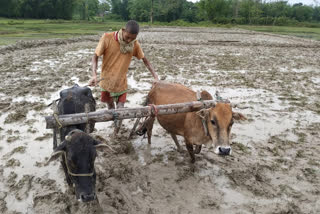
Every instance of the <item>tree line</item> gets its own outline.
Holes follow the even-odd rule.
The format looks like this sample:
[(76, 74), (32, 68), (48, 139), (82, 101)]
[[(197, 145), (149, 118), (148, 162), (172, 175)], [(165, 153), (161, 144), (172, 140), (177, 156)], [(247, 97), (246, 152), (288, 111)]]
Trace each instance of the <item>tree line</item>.
[(134, 19), (138, 21), (149, 22), (149, 21), (170, 22), (177, 20), (182, 20), (190, 22), (210, 21), (216, 23), (255, 24), (261, 24), (265, 25), (276, 24), (276, 25), (287, 24), (291, 22), (320, 22), (320, 6), (310, 6), (300, 3), (291, 5), (286, 1), (279, 1), (267, 2), (260, 0), (201, 0), (195, 4), (186, 0), (90, 0), (0, 0), (0, 16), (4, 17), (17, 18), (64, 19), (80, 19), (89, 20), (99, 15), (108, 18), (125, 20)]
[[(104, 10), (103, 6), (106, 5), (99, 3), (99, 0), (0, 0), (0, 16), (4, 17), (15, 18), (26, 18), (49, 19), (64, 19), (69, 20), (74, 18), (85, 19), (91, 19), (89, 18), (97, 15), (101, 9)], [(108, 4), (108, 8), (104, 8), (107, 10), (110, 8)]]

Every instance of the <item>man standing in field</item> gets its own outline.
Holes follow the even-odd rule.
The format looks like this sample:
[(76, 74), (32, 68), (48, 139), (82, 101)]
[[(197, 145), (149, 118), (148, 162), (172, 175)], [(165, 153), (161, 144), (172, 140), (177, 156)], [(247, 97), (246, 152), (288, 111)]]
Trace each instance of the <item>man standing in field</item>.
[[(158, 81), (158, 77), (150, 63), (144, 55), (139, 43), (136, 39), (139, 32), (139, 26), (137, 22), (133, 20), (127, 21), (126, 28), (123, 28), (116, 32), (106, 33), (102, 36), (96, 48), (95, 53), (92, 59), (92, 77), (88, 84), (91, 86), (97, 86), (97, 72), (98, 58), (103, 55), (101, 75), (100, 74), (101, 80), (99, 84), (101, 88), (101, 101), (107, 103), (108, 109), (114, 109), (116, 104), (116, 108), (124, 108), (124, 104), (126, 100), (127, 90), (127, 73), (133, 55), (139, 60), (142, 59), (145, 65), (151, 73), (155, 80)], [(117, 134), (121, 125), (121, 121), (118, 120), (115, 124), (115, 134)]]

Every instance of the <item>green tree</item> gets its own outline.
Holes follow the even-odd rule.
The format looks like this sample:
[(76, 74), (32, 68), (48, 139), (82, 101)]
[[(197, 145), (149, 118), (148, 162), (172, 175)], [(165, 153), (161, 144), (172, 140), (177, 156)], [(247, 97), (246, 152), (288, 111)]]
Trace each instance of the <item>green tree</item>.
[(76, 0), (75, 4), (74, 2), (75, 7), (74, 5), (75, 10), (74, 11), (74, 15), (80, 17), (80, 19), (85, 20), (89, 20), (98, 14), (99, 8), (99, 1), (97, 0)]
[(210, 20), (212, 21), (218, 18), (222, 18), (231, 17), (232, 11), (232, 5), (230, 0), (201, 0), (199, 6), (202, 13), (205, 14), (205, 17)]
[(105, 14), (105, 12), (109, 12), (111, 8), (110, 9), (110, 4), (105, 0), (104, 1), (100, 1), (99, 5), (98, 6), (98, 13), (101, 14)]
[(39, 18), (38, 7), (38, 1), (36, 0), (25, 0), (22, 2), (21, 9), (21, 15), (25, 18)]
[(195, 22), (199, 21), (197, 14), (198, 14), (198, 7), (192, 2), (184, 1), (183, 3), (183, 7), (181, 17), (184, 20), (190, 22)]
[(44, 0), (40, 2), (39, 7), (39, 17), (42, 18), (56, 18), (56, 14), (54, 5), (52, 0)]
[(130, 2), (127, 0), (110, 0), (112, 10), (111, 8), (111, 10), (113, 14), (121, 15), (119, 16), (124, 20), (128, 20), (129, 18), (128, 3)]
[(154, 20), (159, 21), (170, 22), (181, 18), (182, 13), (183, 9), (183, 2), (186, 0), (154, 0)]
[(293, 11), (292, 18), (294, 18), (299, 21), (311, 21), (312, 16), (313, 12), (313, 11), (312, 7), (303, 5), (304, 4), (301, 3), (293, 5)]
[(150, 20), (151, 12), (151, 1), (153, 0), (131, 0), (129, 3), (128, 8), (129, 14), (129, 18), (132, 19), (139, 21), (143, 21), (146, 22)]
[(320, 22), (320, 6), (318, 6), (314, 8), (312, 16), (312, 20), (319, 22)]

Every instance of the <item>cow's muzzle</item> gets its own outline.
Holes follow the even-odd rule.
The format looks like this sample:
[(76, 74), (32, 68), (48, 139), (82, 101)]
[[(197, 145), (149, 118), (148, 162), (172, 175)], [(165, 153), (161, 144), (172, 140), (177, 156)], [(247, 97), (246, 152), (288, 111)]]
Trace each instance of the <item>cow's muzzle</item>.
[(96, 194), (94, 193), (88, 194), (84, 193), (80, 193), (79, 198), (80, 196), (79, 200), (82, 202), (87, 202), (92, 201), (96, 199)]
[(231, 155), (232, 151), (231, 147), (229, 146), (223, 146), (225, 147), (221, 146), (219, 146), (215, 149), (215, 153), (221, 155)]

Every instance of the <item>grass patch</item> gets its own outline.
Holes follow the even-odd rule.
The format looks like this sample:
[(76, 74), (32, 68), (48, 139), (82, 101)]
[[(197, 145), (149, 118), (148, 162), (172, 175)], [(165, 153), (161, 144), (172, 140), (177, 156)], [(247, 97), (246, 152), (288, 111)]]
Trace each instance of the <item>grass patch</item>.
[[(108, 21), (100, 22), (73, 20), (57, 20), (25, 19), (14, 19), (0, 18), (0, 45), (6, 45), (13, 44), (20, 40), (36, 40), (56, 38), (68, 38), (76, 36), (91, 35), (97, 35), (106, 32), (114, 31), (119, 29), (125, 25), (125, 21)], [(227, 25), (215, 24), (207, 21), (196, 23), (191, 23), (181, 20), (177, 20), (169, 23), (163, 22), (155, 22), (152, 26), (168, 26), (191, 27), (213, 27), (234, 28), (238, 28), (261, 32), (266, 32), (300, 37), (320, 40), (320, 28), (297, 27), (277, 26), (267, 26), (237, 25), (225, 24)], [(141, 26), (151, 26), (151, 24), (147, 22), (145, 23), (140, 23)]]
[(10, 19), (0, 18), (0, 45), (6, 45), (13, 44), (19, 40), (37, 40), (55, 38), (68, 38), (76, 36), (91, 35), (95, 35), (120, 29), (121, 27), (125, 25), (125, 22), (118, 22), (114, 21), (100, 22), (76, 21), (56, 20), (47, 20), (27, 19), (23, 20), (17, 19)]
[(299, 27), (279, 26), (255, 26), (243, 25), (239, 25), (238, 28), (255, 31), (260, 32), (274, 33), (276, 34), (287, 35), (305, 38), (311, 39), (318, 40), (320, 41), (320, 28)]

